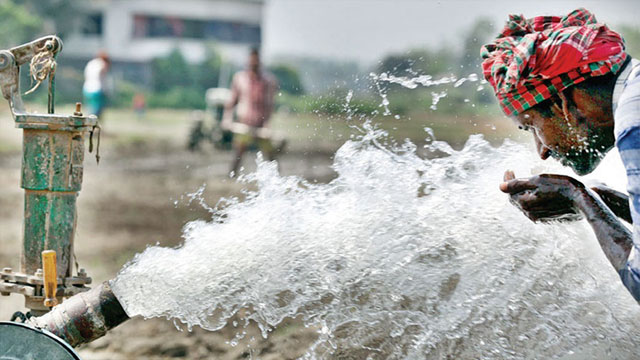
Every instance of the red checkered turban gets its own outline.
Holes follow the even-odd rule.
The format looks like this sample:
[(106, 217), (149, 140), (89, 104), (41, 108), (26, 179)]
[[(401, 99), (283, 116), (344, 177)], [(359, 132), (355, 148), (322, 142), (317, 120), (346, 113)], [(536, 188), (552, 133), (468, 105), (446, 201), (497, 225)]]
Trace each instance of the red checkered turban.
[(483, 73), (485, 78), (493, 87), (505, 115), (516, 115), (551, 97), (569, 87), (592, 77), (618, 72), (627, 58), (622, 37), (603, 24), (597, 22), (595, 16), (585, 9), (580, 8), (563, 17), (541, 16), (526, 20), (522, 15), (512, 15), (501, 33), (493, 42), (482, 47), (481, 52)]

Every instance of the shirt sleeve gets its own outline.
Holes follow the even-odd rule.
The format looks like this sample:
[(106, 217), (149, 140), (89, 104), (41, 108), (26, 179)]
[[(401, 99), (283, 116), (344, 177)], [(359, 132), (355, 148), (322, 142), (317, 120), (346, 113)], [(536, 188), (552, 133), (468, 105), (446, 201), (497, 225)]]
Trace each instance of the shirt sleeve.
[[(625, 167), (627, 178), (627, 188), (629, 195), (629, 203), (633, 224), (633, 248), (625, 268), (619, 270), (621, 280), (636, 300), (640, 302), (640, 77), (628, 84), (615, 112), (616, 124), (616, 144)], [(622, 123), (625, 126), (619, 127)]]

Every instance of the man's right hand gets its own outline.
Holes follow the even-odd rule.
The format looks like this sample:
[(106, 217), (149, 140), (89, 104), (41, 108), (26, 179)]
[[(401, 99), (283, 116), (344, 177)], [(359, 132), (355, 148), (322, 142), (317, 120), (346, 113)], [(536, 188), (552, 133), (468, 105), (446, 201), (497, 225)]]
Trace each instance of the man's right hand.
[(233, 124), (233, 110), (227, 110), (225, 109), (222, 121), (221, 121), (220, 125), (223, 130), (230, 130)]
[(584, 217), (589, 223), (594, 231), (600, 245), (607, 258), (617, 271), (625, 268), (633, 244), (631, 232), (623, 225), (610, 208), (600, 201), (577, 180), (567, 176), (546, 174), (536, 176), (526, 179), (516, 179), (512, 171), (507, 171), (504, 176), (504, 182), (500, 184), (500, 190), (509, 194), (513, 203), (520, 208), (527, 217), (534, 221), (563, 220)]
[(504, 182), (500, 184), (500, 190), (510, 195), (511, 202), (516, 206), (530, 219), (535, 222), (539, 221), (566, 220), (577, 220), (583, 217), (579, 209), (576, 202), (580, 196), (584, 196), (584, 185), (575, 179), (563, 175), (543, 174), (523, 179), (516, 179), (513, 171), (507, 171), (504, 175)]

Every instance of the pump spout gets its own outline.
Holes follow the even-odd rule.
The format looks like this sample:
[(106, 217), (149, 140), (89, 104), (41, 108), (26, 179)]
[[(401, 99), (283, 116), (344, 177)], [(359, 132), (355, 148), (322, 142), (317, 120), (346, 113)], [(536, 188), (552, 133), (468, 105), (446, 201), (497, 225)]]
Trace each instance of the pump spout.
[(28, 321), (36, 327), (47, 330), (58, 336), (73, 347), (90, 342), (105, 335), (111, 329), (129, 319), (122, 306), (112, 291), (107, 281), (89, 291), (71, 297), (61, 304), (56, 306), (48, 313), (39, 317), (33, 317)]

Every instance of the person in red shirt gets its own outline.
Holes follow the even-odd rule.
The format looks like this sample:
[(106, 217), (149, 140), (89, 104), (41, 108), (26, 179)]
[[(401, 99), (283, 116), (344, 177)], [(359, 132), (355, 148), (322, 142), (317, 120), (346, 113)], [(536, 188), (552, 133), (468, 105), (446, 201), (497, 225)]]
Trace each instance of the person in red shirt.
[[(248, 66), (247, 70), (237, 72), (232, 79), (231, 89), (232, 93), (230, 101), (226, 104), (224, 118), (222, 124), (223, 128), (230, 130), (235, 134), (233, 143), (235, 154), (231, 170), (231, 176), (236, 175), (240, 166), (244, 153), (251, 144), (257, 144), (265, 156), (270, 160), (275, 159), (275, 150), (271, 140), (271, 134), (267, 126), (274, 107), (274, 98), (278, 88), (277, 81), (273, 75), (261, 69), (260, 56), (257, 49), (252, 49), (249, 55)], [(237, 122), (233, 123), (233, 113), (236, 109)]]

